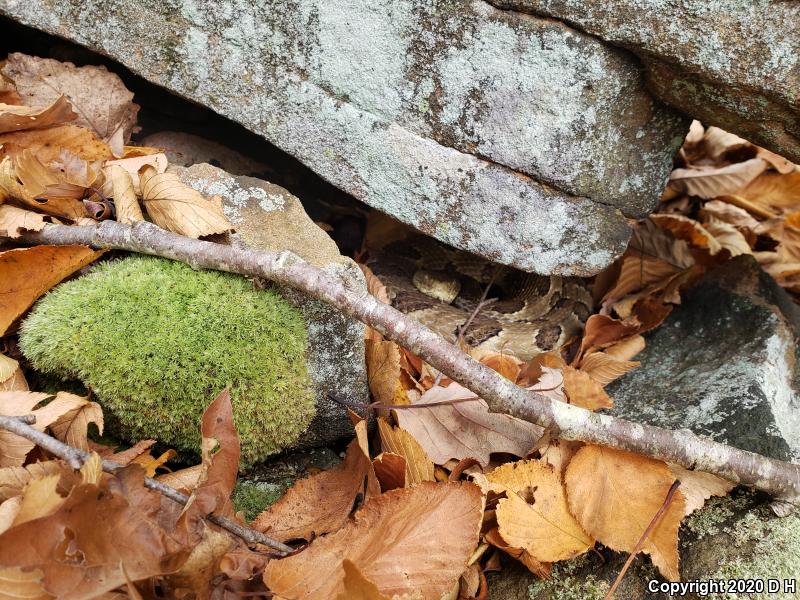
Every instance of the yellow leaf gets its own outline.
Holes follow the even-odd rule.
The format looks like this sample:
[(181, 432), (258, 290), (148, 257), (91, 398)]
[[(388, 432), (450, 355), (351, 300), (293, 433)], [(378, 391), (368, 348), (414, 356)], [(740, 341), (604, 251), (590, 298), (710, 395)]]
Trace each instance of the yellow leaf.
[(5, 133), (23, 130), (41, 129), (69, 121), (75, 120), (78, 116), (72, 109), (71, 105), (62, 94), (48, 106), (41, 108), (19, 105), (0, 104), (0, 133)]
[(40, 569), (27, 570), (17, 567), (0, 567), (0, 600), (49, 600), (55, 597), (44, 591), (42, 580), (43, 574)]
[(27, 391), (29, 388), (23, 373), (19, 365), (18, 361), (4, 355), (0, 354), (0, 391)]
[(594, 546), (594, 541), (582, 528), (570, 512), (561, 479), (550, 466), (536, 460), (529, 460), (505, 464), (486, 475), (490, 482), (505, 487), (507, 497), (500, 500), (496, 512), (496, 516), (502, 538), (512, 546), (525, 549), (539, 562), (554, 562), (571, 558), (585, 552)]
[[(635, 454), (599, 446), (587, 445), (580, 449), (567, 466), (564, 478), (571, 512), (587, 532), (600, 542), (612, 549), (627, 552), (632, 551), (654, 517), (658, 513), (675, 478), (664, 463)], [(679, 489), (674, 495), (670, 505), (644, 543), (642, 551), (648, 554), (663, 576), (671, 581), (679, 581), (678, 530), (685, 511), (685, 500)]]
[(433, 463), (415, 438), (408, 432), (398, 427), (392, 428), (384, 418), (379, 418), (378, 423), (381, 440), (381, 447), (384, 452), (389, 452), (402, 456), (405, 460), (405, 476), (406, 486), (426, 481), (434, 481), (434, 468)]
[(113, 159), (113, 154), (109, 146), (95, 135), (92, 131), (76, 125), (60, 125), (46, 129), (0, 134), (0, 143), (3, 147), (0, 151), (0, 157), (10, 156), (15, 157), (27, 148), (45, 165), (57, 160), (62, 151), (66, 150), (84, 160), (91, 161)]
[(89, 423), (95, 423), (102, 436), (104, 422), (102, 410), (100, 405), (85, 398), (65, 392), (59, 392), (51, 403), (54, 409), (58, 407), (60, 415), (49, 427), (56, 438), (71, 446), (84, 450), (89, 450), (87, 435)]
[(208, 199), (198, 192), (184, 183), (173, 173), (159, 173), (152, 165), (144, 165), (139, 172), (143, 204), (153, 222), (157, 225), (172, 232), (195, 238), (232, 231), (233, 227), (224, 215), (219, 197)]
[(60, 476), (56, 474), (32, 480), (28, 483), (23, 491), (22, 500), (17, 514), (12, 526), (15, 527), (29, 521), (53, 514), (64, 503), (65, 498), (59, 495), (56, 489), (59, 482)]

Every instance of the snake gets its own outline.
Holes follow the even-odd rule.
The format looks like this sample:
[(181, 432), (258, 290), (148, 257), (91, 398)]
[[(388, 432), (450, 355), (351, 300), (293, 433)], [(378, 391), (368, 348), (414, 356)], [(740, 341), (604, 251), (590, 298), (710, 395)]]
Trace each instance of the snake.
[[(432, 238), (419, 234), (390, 242), (376, 252), (371, 252), (366, 264), (385, 286), (392, 306), (425, 325), (452, 343), (457, 342), (460, 329), (470, 320), (462, 338), (470, 347), (506, 353), (526, 362), (540, 353), (556, 351), (579, 335), (593, 308), (592, 296), (584, 280), (579, 278), (529, 273), (494, 263), (480, 256), (451, 248)], [(476, 307), (482, 303), (482, 308), (476, 312)]]

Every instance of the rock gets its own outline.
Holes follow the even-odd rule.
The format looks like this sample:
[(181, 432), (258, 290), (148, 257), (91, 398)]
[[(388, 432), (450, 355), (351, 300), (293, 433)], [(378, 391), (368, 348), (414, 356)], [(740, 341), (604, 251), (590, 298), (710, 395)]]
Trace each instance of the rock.
[[(704, 507), (687, 518), (680, 531), (681, 578), (683, 582), (719, 580), (749, 580), (762, 581), (766, 591), (769, 580), (779, 581), (779, 592), (767, 594), (729, 594), (721, 593), (672, 595), (661, 592), (658, 586), (666, 585), (647, 558), (637, 557), (614, 596), (615, 600), (666, 600), (677, 597), (719, 600), (726, 598), (766, 598), (783, 599), (798, 598), (797, 593), (791, 593), (791, 584), (800, 591), (800, 518), (796, 514), (783, 518), (775, 517), (761, 496), (742, 490), (727, 498), (712, 498)], [(541, 581), (518, 563), (509, 563), (506, 570), (488, 575), (491, 600), (602, 600), (625, 562), (626, 555), (601, 548), (598, 554), (592, 553), (554, 565), (552, 580)]]
[(643, 364), (607, 388), (615, 403), (612, 412), (616, 415), (672, 429), (687, 428), (733, 446), (784, 460), (796, 460), (800, 453), (800, 375), (796, 337), (800, 331), (800, 309), (751, 256), (741, 256), (727, 262), (704, 277), (685, 297), (663, 324), (647, 337), (647, 347), (637, 358)]
[(715, 125), (761, 144), (796, 162), (800, 159), (800, 3), (777, 0), (723, 0), (712, 2), (693, 0), (666, 3), (637, 0), (592, 1), (580, 0), (489, 0), (496, 6), (553, 17), (615, 45), (630, 49), (641, 57), (647, 70), (650, 89), (664, 101), (708, 125)]
[(208, 163), (220, 168), (234, 175), (263, 176), (269, 169), (266, 165), (248, 157), (235, 150), (215, 141), (200, 136), (178, 131), (160, 131), (144, 138), (140, 141), (140, 145), (163, 148), (170, 164), (188, 167), (200, 163)]
[(255, 4), (241, 0), (202, 0), (143, 5), (133, 0), (101, 1), (6, 0), (0, 9), (6, 16), (89, 47), (119, 61), (148, 80), (205, 105), (261, 135), (355, 197), (451, 245), (524, 270), (569, 275), (595, 274), (622, 252), (630, 234), (624, 216), (641, 217), (654, 208), (671, 167), (671, 158), (687, 129), (687, 121), (649, 96), (637, 61), (631, 55), (549, 19), (495, 9), (483, 1), (438, 0), (428, 4), (405, 0), (351, 0), (345, 4), (313, 0), (299, 0), (290, 7), (275, 0)]
[[(298, 199), (282, 187), (252, 177), (232, 175), (211, 165), (199, 164), (186, 168), (170, 166), (184, 182), (207, 196), (221, 195), (224, 212), (237, 229), (233, 243), (262, 250), (277, 251), (290, 250), (306, 261), (329, 272), (347, 285), (366, 292), (366, 284), (361, 270), (351, 259), (341, 256), (333, 240), (308, 217)], [(317, 387), (316, 414), (307, 431), (301, 438), (300, 446), (318, 446), (353, 434), (353, 426), (343, 406), (327, 398), (327, 392), (335, 393), (337, 397), (364, 403), (368, 400), (364, 343), (365, 327), (361, 322), (346, 316), (336, 309), (291, 289), (279, 288), (285, 298), (298, 308), (306, 321), (309, 343), (309, 372)]]

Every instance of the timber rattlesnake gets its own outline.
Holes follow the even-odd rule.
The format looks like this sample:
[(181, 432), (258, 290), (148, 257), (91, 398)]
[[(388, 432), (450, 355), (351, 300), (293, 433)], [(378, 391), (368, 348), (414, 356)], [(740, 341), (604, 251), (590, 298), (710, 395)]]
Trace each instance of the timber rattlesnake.
[(499, 266), (475, 255), (452, 249), (427, 236), (414, 235), (389, 243), (376, 253), (371, 250), (368, 265), (386, 287), (393, 306), (429, 327), (451, 342), (456, 342), (458, 330), (471, 316), (486, 286), (493, 281), (487, 297), (498, 299), (482, 309), (469, 326), (464, 340), (471, 346), (500, 351), (526, 361), (540, 352), (554, 351), (579, 334), (592, 310), (591, 294), (580, 279), (530, 274), (508, 267)]

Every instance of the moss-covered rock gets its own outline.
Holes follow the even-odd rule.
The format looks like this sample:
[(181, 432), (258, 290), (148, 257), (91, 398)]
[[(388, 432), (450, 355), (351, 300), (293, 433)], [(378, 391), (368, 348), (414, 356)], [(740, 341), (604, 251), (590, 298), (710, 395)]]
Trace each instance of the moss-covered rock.
[(146, 257), (132, 257), (99, 265), (90, 274), (59, 286), (42, 299), (21, 326), (20, 341), (21, 349), (39, 371), (81, 379), (96, 395), (99, 402), (116, 416), (130, 439), (151, 437), (182, 450), (197, 451), (200, 439), (199, 426), (203, 409), (225, 385), (231, 388), (235, 423), (242, 442), (242, 462), (245, 466), (292, 445), (307, 427), (314, 413), (314, 391), (306, 367), (307, 334), (301, 314), (271, 289), (256, 291), (247, 279), (217, 272), (198, 272), (181, 263)]

